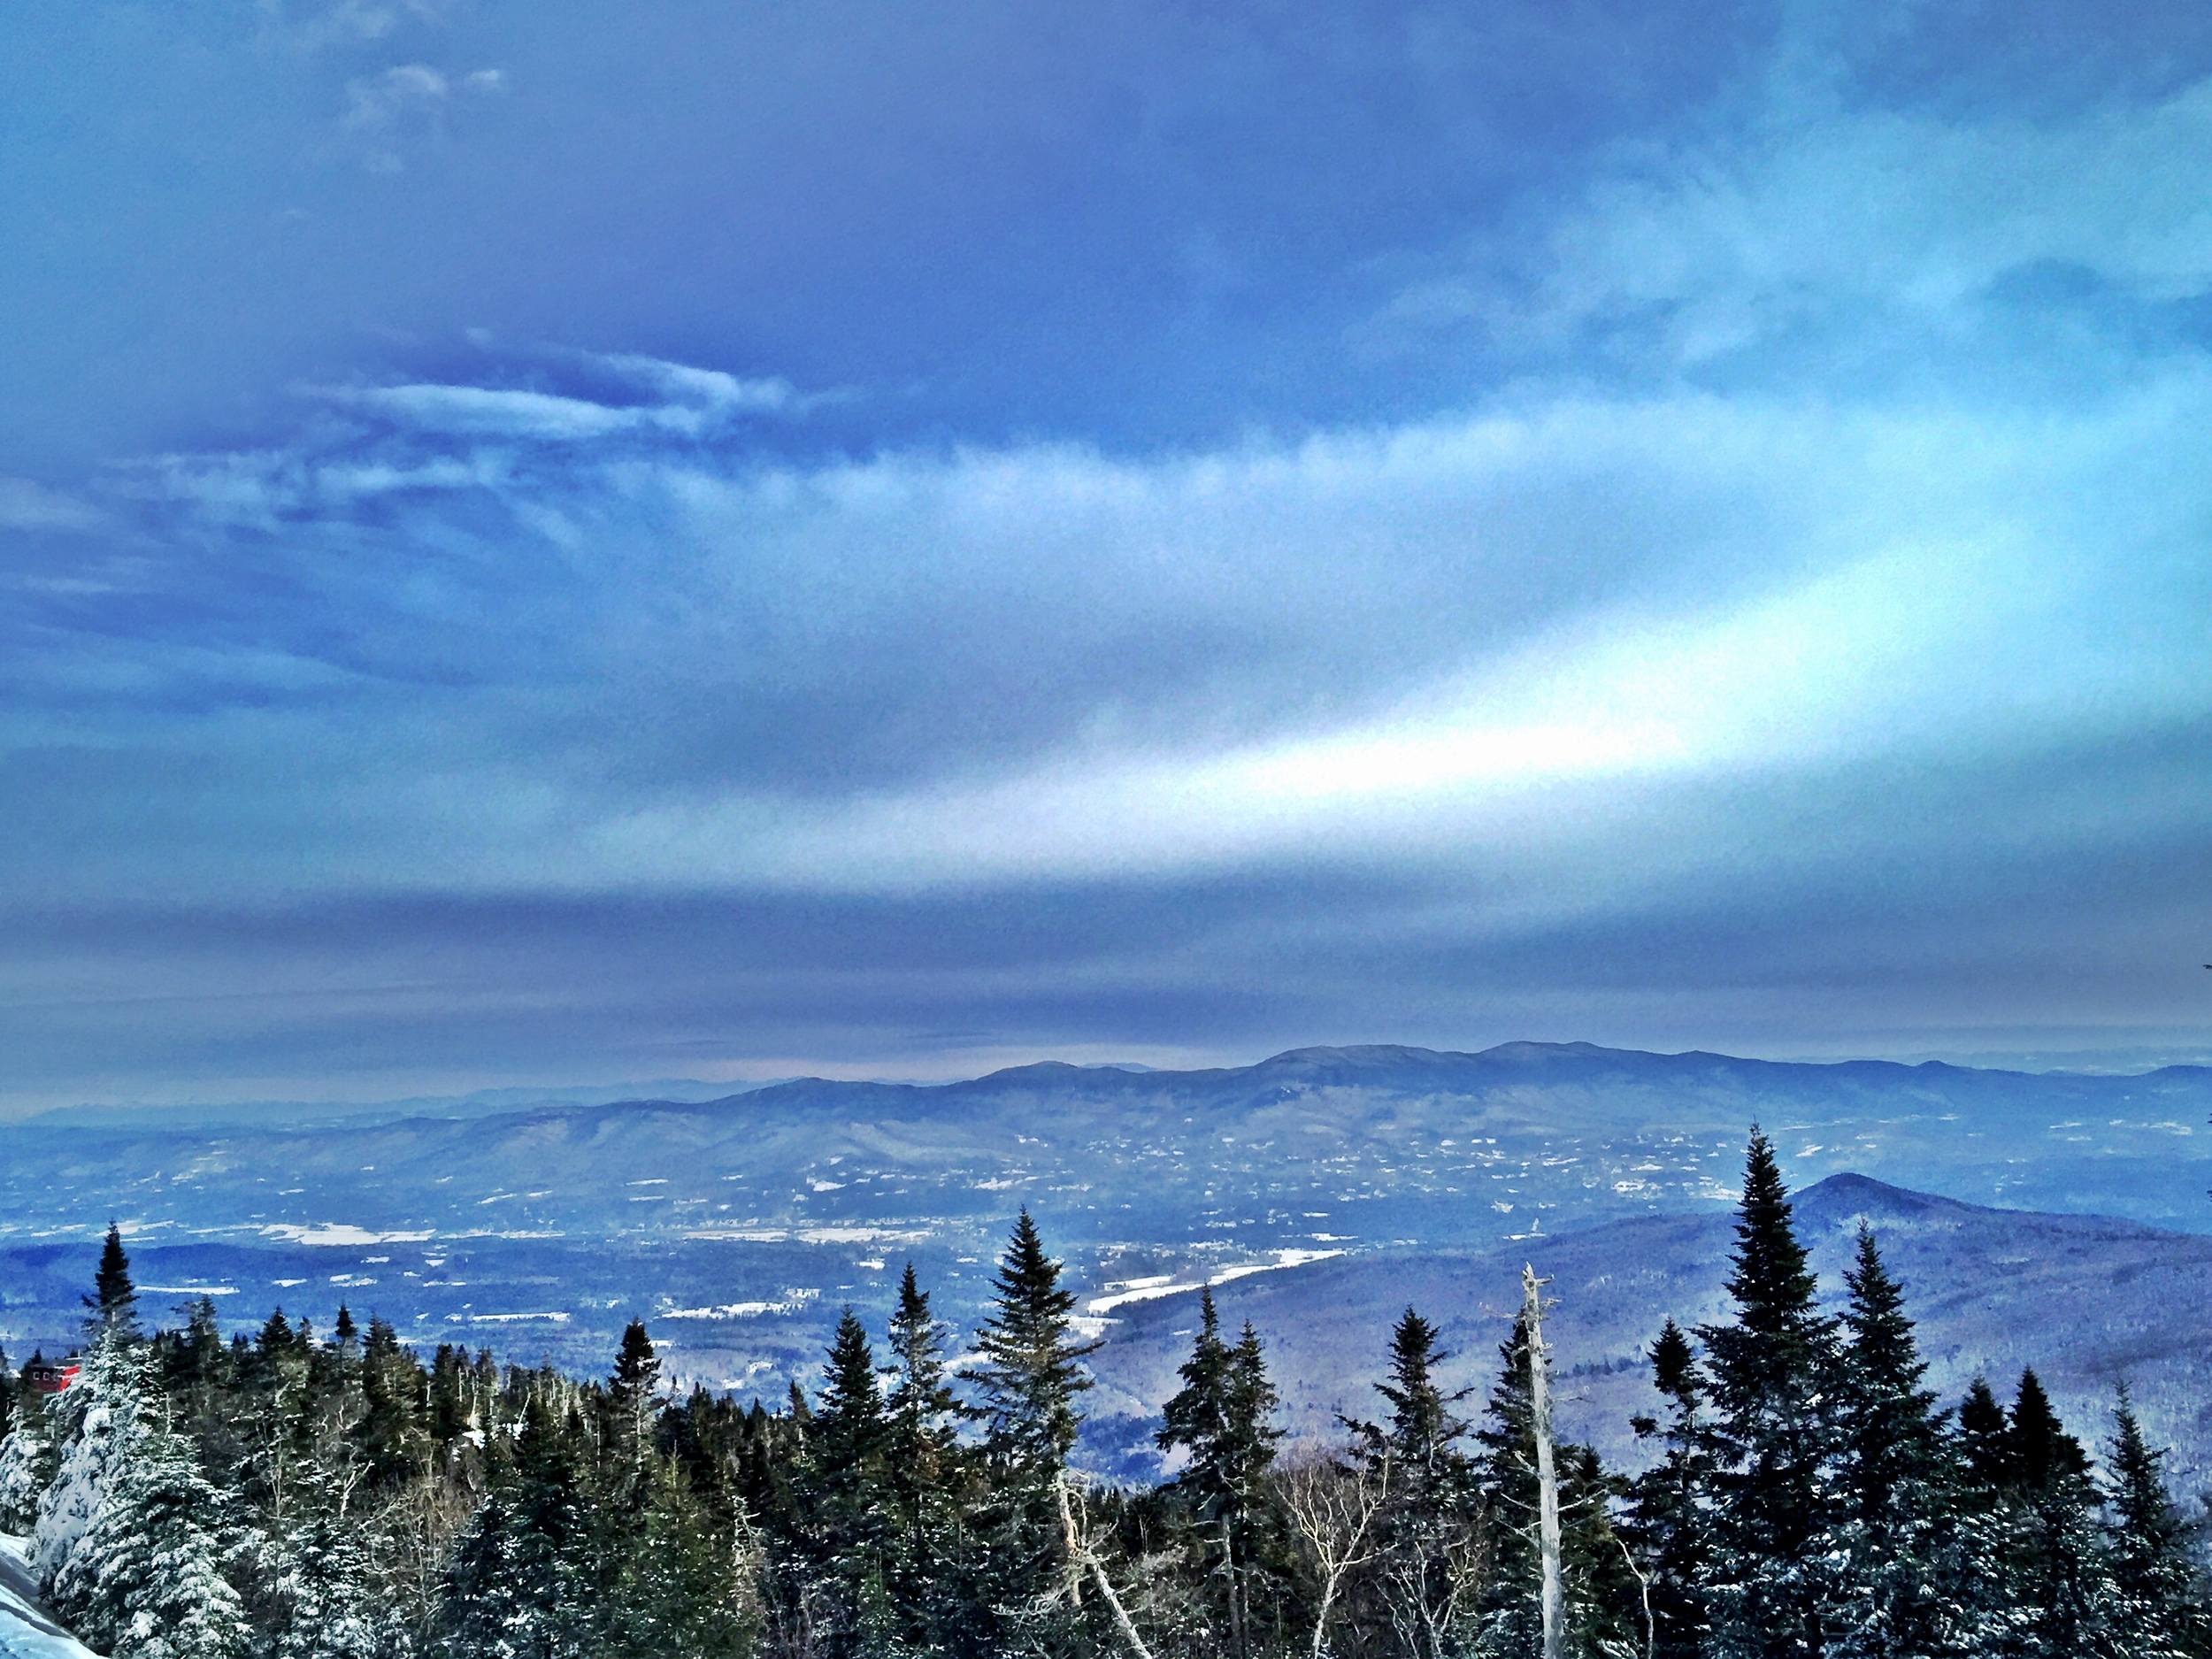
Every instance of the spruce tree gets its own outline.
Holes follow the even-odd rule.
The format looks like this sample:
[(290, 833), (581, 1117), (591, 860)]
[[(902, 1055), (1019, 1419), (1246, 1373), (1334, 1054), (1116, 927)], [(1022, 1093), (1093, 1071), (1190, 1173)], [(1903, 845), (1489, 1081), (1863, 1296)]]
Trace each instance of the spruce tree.
[[(1542, 1647), (1540, 1557), (1538, 1533), (1539, 1494), (1534, 1414), (1530, 1375), (1531, 1341), (1526, 1310), (1521, 1310), (1500, 1354), (1500, 1371), (1475, 1437), (1484, 1449), (1477, 1474), (1486, 1512), (1491, 1561), (1488, 1585), (1482, 1598), (1480, 1653), (1486, 1659), (1538, 1659)], [(1567, 1652), (1580, 1655), (1626, 1651), (1641, 1646), (1645, 1632), (1628, 1604), (1635, 1593), (1626, 1586), (1626, 1559), (1609, 1515), (1611, 1490), (1594, 1451), (1571, 1443), (1555, 1449), (1561, 1530), (1561, 1568)]]
[(1695, 1659), (1702, 1651), (1708, 1623), (1703, 1586), (1708, 1569), (1713, 1455), (1710, 1431), (1703, 1415), (1704, 1383), (1692, 1343), (1670, 1317), (1650, 1348), (1654, 1385), (1667, 1402), (1666, 1419), (1641, 1414), (1631, 1419), (1638, 1438), (1658, 1442), (1660, 1460), (1632, 1483), (1624, 1528), (1640, 1563), (1648, 1609), (1647, 1650), (1654, 1659)]
[(889, 1429), (870, 1340), (857, 1315), (849, 1307), (843, 1310), (826, 1363), (797, 1489), (817, 1577), (828, 1607), (817, 1638), (828, 1654), (851, 1657), (878, 1653), (892, 1640), (897, 1620), (891, 1604), (887, 1553), (894, 1538), (884, 1459)]
[(1101, 1345), (1076, 1340), (1071, 1325), (1076, 1297), (1060, 1286), (1061, 1264), (1048, 1256), (1028, 1210), (1022, 1209), (994, 1282), (991, 1311), (977, 1337), (981, 1363), (969, 1371), (981, 1395), (993, 1451), (1020, 1480), (1047, 1486), (1059, 1479), (1080, 1425), (1076, 1399), (1093, 1384), (1081, 1361)]
[(1163, 1405), (1163, 1425), (1154, 1437), (1162, 1450), (1183, 1449), (1188, 1455), (1187, 1464), (1175, 1482), (1202, 1517), (1210, 1517), (1220, 1508), (1222, 1482), (1216, 1453), (1223, 1431), (1229, 1353), (1220, 1337), (1217, 1310), (1210, 1285), (1201, 1286), (1200, 1322), (1190, 1355), (1178, 1371), (1183, 1386)]
[(653, 1455), (648, 1459), (636, 1507), (614, 1527), (602, 1528), (613, 1565), (587, 1652), (589, 1655), (650, 1655), (657, 1659), (747, 1659), (754, 1651), (757, 1626), (754, 1586), (748, 1581), (753, 1564), (714, 1524), (672, 1462)]
[(102, 1255), (96, 1274), (95, 1295), (85, 1304), (92, 1310), (87, 1325), (93, 1338), (111, 1329), (134, 1337), (137, 1334), (135, 1321), (136, 1296), (119, 1227), (111, 1222), (104, 1239)]
[(1832, 1477), (1837, 1347), (1834, 1324), (1816, 1307), (1815, 1279), (1793, 1225), (1791, 1208), (1769, 1138), (1755, 1127), (1750, 1139), (1728, 1289), (1735, 1318), (1700, 1332), (1708, 1356), (1717, 1465), (1709, 1601), (1716, 1659), (1818, 1655), (1825, 1643), (1821, 1609), (1832, 1597), (1822, 1548), (1834, 1517)]
[(1201, 1323), (1190, 1356), (1178, 1372), (1184, 1386), (1164, 1407), (1164, 1425), (1155, 1440), (1164, 1449), (1184, 1448), (1190, 1460), (1174, 1484), (1185, 1499), (1204, 1548), (1217, 1555), (1231, 1651), (1240, 1656), (1249, 1652), (1252, 1640), (1248, 1578), (1258, 1552), (1263, 1481), (1280, 1435), (1271, 1421), (1276, 1400), (1257, 1334), (1248, 1321), (1235, 1347), (1224, 1344), (1210, 1286), (1202, 1286)]
[(2003, 1410), (1985, 1378), (1975, 1377), (1958, 1410), (1958, 1443), (1964, 1486), (1970, 1501), (1985, 1508), (1993, 1505), (2011, 1480), (2011, 1461), (2008, 1423)]
[(2212, 1650), (2212, 1624), (2199, 1593), (2201, 1567), (2185, 1525), (2168, 1491), (2162, 1470), (2165, 1453), (2149, 1447), (2124, 1384), (2114, 1410), (2116, 1431), (2111, 1464), (2112, 1488), (2108, 1502), (2108, 1554), (2113, 1594), (2110, 1621), (2116, 1629), (2126, 1632), (2133, 1651), (2143, 1659), (2194, 1659)]
[(74, 1612), (81, 1633), (116, 1659), (248, 1659), (252, 1636), (240, 1597), (223, 1572), (226, 1523), (221, 1496), (202, 1474), (189, 1440), (165, 1428), (149, 1426), (134, 1440), (82, 1541), (55, 1586), (57, 1597)]
[(1376, 1531), (1374, 1594), (1405, 1650), (1417, 1659), (1440, 1659), (1461, 1651), (1477, 1630), (1489, 1552), (1481, 1498), (1471, 1461), (1462, 1447), (1471, 1427), (1455, 1410), (1467, 1392), (1445, 1393), (1434, 1374), (1446, 1359), (1434, 1326), (1409, 1307), (1392, 1331), (1387, 1379), (1376, 1386), (1392, 1409), (1386, 1425), (1353, 1424), (1356, 1452), (1369, 1479), (1388, 1494)]
[(455, 1548), (442, 1620), (444, 1648), (452, 1659), (580, 1659), (589, 1652), (596, 1617), (592, 1532), (583, 1500), (582, 1425), (572, 1414), (558, 1409), (545, 1388), (534, 1388), (526, 1402), (511, 1461)]
[(421, 1412), (422, 1381), (419, 1363), (403, 1345), (389, 1323), (373, 1315), (363, 1349), (360, 1373), (362, 1412), (349, 1436), (368, 1467), (372, 1482), (381, 1489), (396, 1486), (420, 1466), (429, 1449)]
[(1848, 1301), (1843, 1321), (1850, 1340), (1837, 1376), (1840, 1502), (1832, 1520), (1828, 1548), (1834, 1575), (1824, 1623), (1832, 1633), (1828, 1651), (1838, 1659), (1914, 1659), (1938, 1650), (1958, 1621), (1955, 1588), (1941, 1567), (1948, 1528), (1948, 1480), (1934, 1393), (1919, 1387), (1925, 1372), (1900, 1287), (1885, 1269), (1872, 1231), (1861, 1224), (1855, 1267), (1845, 1273)]
[(634, 1318), (626, 1324), (607, 1391), (609, 1441), (626, 1479), (639, 1479), (648, 1454), (652, 1450), (661, 1365), (642, 1321)]
[(1060, 1285), (1061, 1264), (1048, 1256), (1026, 1208), (1020, 1214), (995, 1278), (990, 1311), (977, 1336), (980, 1361), (966, 1372), (979, 1394), (995, 1502), (964, 1578), (972, 1608), (1009, 1609), (1012, 1624), (994, 1629), (995, 1614), (977, 1623), (986, 1646), (1084, 1640), (1079, 1603), (1081, 1563), (1065, 1465), (1080, 1425), (1077, 1401), (1093, 1384), (1082, 1361), (1100, 1345), (1077, 1340), (1072, 1325), (1075, 1297)]
[(103, 1331), (84, 1357), (77, 1379), (49, 1407), (54, 1474), (38, 1501), (31, 1560), (45, 1588), (65, 1614), (77, 1610), (91, 1583), (89, 1559), (84, 1555), (85, 1540), (148, 1433), (158, 1386), (150, 1350), (119, 1321)]
[(902, 1274), (899, 1300), (888, 1328), (893, 1380), (886, 1401), (885, 1462), (888, 1494), (896, 1534), (889, 1592), (898, 1625), (910, 1643), (923, 1648), (941, 1645), (957, 1616), (945, 1580), (952, 1575), (946, 1564), (956, 1550), (964, 1462), (956, 1427), (959, 1409), (947, 1374), (941, 1331), (910, 1261)]
[(2009, 1482), (2006, 1509), (2013, 1530), (2007, 1596), (2024, 1627), (2014, 1650), (2034, 1659), (2085, 1658), (2124, 1651), (2105, 1616), (2108, 1604), (2107, 1571), (2096, 1516), (2096, 1494), (2089, 1479), (2089, 1460), (2079, 1441), (2065, 1431), (2033, 1370), (2023, 1371), (2008, 1421), (2007, 1445)]

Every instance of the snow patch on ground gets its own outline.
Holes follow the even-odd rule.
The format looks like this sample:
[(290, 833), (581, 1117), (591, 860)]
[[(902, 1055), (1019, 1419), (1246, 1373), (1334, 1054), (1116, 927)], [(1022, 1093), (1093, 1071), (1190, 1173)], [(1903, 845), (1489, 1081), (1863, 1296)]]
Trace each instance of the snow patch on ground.
[(692, 1309), (664, 1309), (656, 1316), (662, 1319), (719, 1321), (795, 1313), (819, 1297), (819, 1291), (812, 1288), (792, 1288), (785, 1290), (780, 1300), (747, 1302)]
[(96, 1659), (96, 1655), (54, 1621), (35, 1598), (35, 1579), (27, 1563), (28, 1539), (0, 1532), (0, 1659)]
[(277, 1224), (261, 1227), (262, 1235), (307, 1246), (366, 1246), (390, 1243), (412, 1243), (426, 1241), (434, 1235), (432, 1230), (375, 1232), (344, 1224), (323, 1224), (312, 1226), (292, 1224)]
[(1110, 1294), (1089, 1300), (1086, 1310), (1090, 1321), (1095, 1321), (1119, 1306), (1194, 1292), (1204, 1286), (1217, 1286), (1255, 1274), (1287, 1269), (1345, 1256), (1342, 1249), (1279, 1248), (1272, 1252), (1273, 1260), (1240, 1263), (1222, 1268), (1203, 1279), (1175, 1283), (1173, 1274), (1127, 1280), (1108, 1286)]

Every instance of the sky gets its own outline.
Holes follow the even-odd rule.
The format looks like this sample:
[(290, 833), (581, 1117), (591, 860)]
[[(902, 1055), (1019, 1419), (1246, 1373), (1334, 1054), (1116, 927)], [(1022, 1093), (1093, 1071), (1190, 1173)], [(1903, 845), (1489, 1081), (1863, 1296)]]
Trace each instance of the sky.
[(1034, 1058), (1230, 1064), (1302, 1043), (1571, 1041), (1794, 1056), (1939, 1055), (2119, 1066), (2212, 1050), (2212, 14), (2200, 5), (1503, 0), (1480, 4), (500, 4), (493, 0), (27, 0), (0, 23), (0, 1110), (86, 1101), (322, 1099), (636, 1079), (959, 1075)]

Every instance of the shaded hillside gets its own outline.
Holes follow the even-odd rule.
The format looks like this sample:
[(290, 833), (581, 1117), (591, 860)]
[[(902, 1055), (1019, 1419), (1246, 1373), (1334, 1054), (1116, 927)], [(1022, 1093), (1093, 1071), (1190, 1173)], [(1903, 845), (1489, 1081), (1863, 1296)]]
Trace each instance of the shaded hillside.
[[(2185, 1490), (2212, 1477), (2212, 1240), (2112, 1218), (1995, 1210), (1906, 1190), (1847, 1172), (1798, 1194), (1795, 1214), (1828, 1297), (1837, 1300), (1861, 1217), (1875, 1228), (1889, 1265), (1904, 1284), (1933, 1386), (1949, 1403), (1978, 1371), (2006, 1383), (2032, 1363), (2070, 1423), (2093, 1444), (2105, 1435), (2114, 1386), (2129, 1381), (2148, 1426), (2178, 1448), (2173, 1473)], [(1626, 1419), (1653, 1405), (1643, 1351), (1669, 1314), (1686, 1325), (1721, 1317), (1732, 1218), (1717, 1215), (1638, 1218), (1496, 1249), (1380, 1252), (1227, 1283), (1216, 1291), (1225, 1320), (1250, 1319), (1263, 1334), (1292, 1424), (1301, 1432), (1331, 1433), (1333, 1413), (1373, 1414), (1380, 1403), (1372, 1391), (1391, 1323), (1409, 1302), (1442, 1327), (1458, 1382), (1486, 1389), (1517, 1303), (1523, 1261), (1550, 1278), (1563, 1431), (1594, 1440), (1612, 1461), (1636, 1462)], [(1147, 1409), (1166, 1396), (1187, 1346), (1194, 1298), (1187, 1293), (1117, 1307), (1111, 1341), (1098, 1361), (1106, 1409)]]

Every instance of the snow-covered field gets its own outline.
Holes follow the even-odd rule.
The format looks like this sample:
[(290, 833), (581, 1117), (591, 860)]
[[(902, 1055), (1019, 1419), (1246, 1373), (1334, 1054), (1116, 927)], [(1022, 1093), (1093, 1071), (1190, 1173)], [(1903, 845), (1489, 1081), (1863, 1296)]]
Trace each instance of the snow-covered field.
[(60, 1628), (35, 1600), (34, 1580), (26, 1559), (28, 1540), (0, 1532), (0, 1659), (96, 1659), (92, 1651)]

